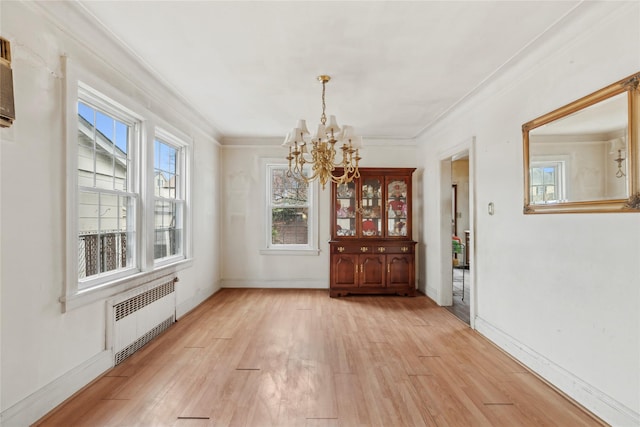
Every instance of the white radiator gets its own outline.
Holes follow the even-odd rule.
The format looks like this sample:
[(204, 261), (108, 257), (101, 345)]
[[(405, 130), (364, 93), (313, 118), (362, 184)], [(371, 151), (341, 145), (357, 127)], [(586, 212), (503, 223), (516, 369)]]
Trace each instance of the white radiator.
[(176, 312), (175, 283), (179, 279), (174, 276), (166, 276), (147, 284), (131, 292), (126, 293), (111, 301), (111, 310), (108, 310), (108, 323), (111, 327), (111, 343), (113, 347), (114, 361), (114, 366), (120, 363), (158, 335), (170, 327), (176, 320)]

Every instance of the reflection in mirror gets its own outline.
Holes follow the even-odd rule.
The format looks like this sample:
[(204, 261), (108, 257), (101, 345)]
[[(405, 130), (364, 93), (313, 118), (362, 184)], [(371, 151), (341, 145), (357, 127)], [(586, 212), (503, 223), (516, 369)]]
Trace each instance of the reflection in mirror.
[[(626, 162), (628, 123), (627, 106), (627, 93), (622, 93), (560, 119), (534, 129), (529, 133), (530, 181), (530, 204), (537, 204), (614, 199), (625, 199), (630, 196), (626, 178)], [(614, 160), (622, 158), (619, 163)]]
[(562, 212), (630, 211), (627, 201), (638, 191), (637, 185), (638, 165), (636, 154), (638, 117), (637, 102), (638, 74), (612, 85), (548, 114), (523, 125), (525, 168), (525, 213)]

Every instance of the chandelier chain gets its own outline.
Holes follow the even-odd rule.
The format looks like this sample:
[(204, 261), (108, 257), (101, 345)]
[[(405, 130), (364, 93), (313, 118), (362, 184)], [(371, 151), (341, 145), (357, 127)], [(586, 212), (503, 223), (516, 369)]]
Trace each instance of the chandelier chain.
[(325, 98), (326, 80), (322, 80), (322, 109), (321, 122), (324, 126), (326, 123), (326, 116), (325, 112), (326, 108)]

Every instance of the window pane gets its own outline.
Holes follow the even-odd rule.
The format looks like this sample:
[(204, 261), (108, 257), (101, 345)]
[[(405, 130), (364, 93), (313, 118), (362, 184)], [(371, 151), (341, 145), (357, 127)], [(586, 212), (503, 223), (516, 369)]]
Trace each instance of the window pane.
[(78, 245), (78, 278), (83, 279), (101, 273), (120, 269), (134, 265), (134, 251), (130, 249), (135, 241), (135, 197), (125, 196), (86, 191), (79, 191), (79, 207), (78, 218), (79, 222)]
[(176, 190), (179, 178), (177, 172), (177, 166), (179, 149), (157, 140), (154, 143), (154, 193), (156, 197), (173, 198), (177, 198)]
[(308, 208), (274, 208), (272, 211), (272, 244), (308, 244)]
[(543, 203), (544, 201), (542, 192), (540, 186), (532, 186), (531, 189), (531, 195), (530, 197), (531, 203)]
[(181, 195), (177, 191), (181, 184), (178, 166), (181, 149), (172, 145), (159, 140), (154, 140), (154, 197), (174, 200), (156, 200), (154, 213), (155, 223), (154, 250), (154, 258), (156, 259), (183, 254), (182, 244), (183, 218), (184, 202), (178, 199)]
[(78, 102), (78, 113), (80, 117), (91, 123), (93, 123), (95, 119), (94, 118), (95, 110), (84, 103), (82, 102)]
[(556, 200), (555, 187), (554, 185), (547, 185), (545, 188), (545, 200), (550, 201), (554, 201)]
[(176, 163), (177, 151), (175, 148), (165, 144), (161, 144), (163, 145), (163, 158), (161, 158), (161, 161), (164, 161), (164, 166), (165, 170), (171, 174), (175, 175), (176, 171)]
[(538, 185), (542, 184), (542, 171), (540, 168), (534, 167), (535, 168), (531, 168), (531, 184), (534, 185)]
[(116, 122), (115, 125), (116, 126), (115, 133), (115, 138), (116, 152), (120, 155), (126, 157), (128, 150), (128, 126), (120, 122)]
[(81, 191), (78, 194), (78, 226), (80, 233), (98, 233), (98, 213), (99, 197), (98, 193)]
[(99, 223), (101, 232), (111, 232), (117, 230), (119, 217), (118, 212), (118, 196), (113, 194), (101, 194), (99, 200), (100, 200), (99, 211)]
[(544, 183), (547, 184), (555, 184), (555, 168), (549, 167), (545, 167), (544, 170)]
[(80, 103), (78, 105), (79, 114), (78, 119), (78, 186), (94, 187), (95, 166), (94, 163), (94, 155), (95, 151), (94, 144), (94, 131), (93, 124), (95, 120), (95, 111), (84, 104)]
[(79, 101), (78, 106), (78, 186), (109, 189), (127, 190), (127, 172), (129, 164), (128, 154), (129, 132), (129, 126)]
[(282, 168), (274, 168), (271, 173), (272, 203), (275, 205), (300, 206), (306, 206), (308, 203), (308, 184), (296, 180), (292, 177), (286, 177), (286, 169)]
[(111, 194), (100, 194), (100, 201), (99, 209), (100, 238), (101, 272), (111, 271), (118, 268), (118, 239), (119, 235), (118, 228), (118, 222), (119, 218), (118, 211), (118, 196)]
[(182, 216), (183, 204), (179, 202), (160, 200), (155, 201), (155, 213), (154, 211), (155, 223), (154, 258), (156, 259), (182, 254)]
[(114, 141), (114, 131), (115, 123), (114, 119), (99, 111), (96, 111), (96, 120), (95, 124), (97, 129), (99, 133), (110, 141)]
[(120, 191), (128, 191), (127, 170), (129, 170), (129, 159), (125, 156), (115, 156), (114, 159), (115, 163), (114, 176), (115, 176), (114, 183), (114, 189)]

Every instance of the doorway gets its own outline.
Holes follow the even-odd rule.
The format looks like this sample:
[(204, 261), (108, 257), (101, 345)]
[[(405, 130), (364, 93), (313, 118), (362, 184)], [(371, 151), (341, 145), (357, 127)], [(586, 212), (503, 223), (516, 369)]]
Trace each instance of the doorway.
[(470, 306), (471, 292), (469, 252), (471, 235), (470, 228), (470, 204), (469, 155), (466, 151), (451, 157), (451, 220), (452, 230), (451, 234), (452, 260), (452, 305), (447, 308), (465, 323), (470, 324)]

